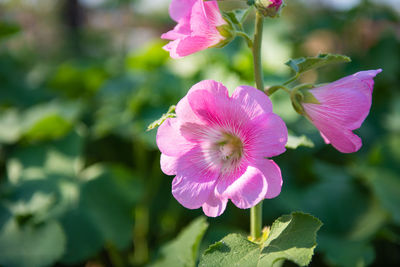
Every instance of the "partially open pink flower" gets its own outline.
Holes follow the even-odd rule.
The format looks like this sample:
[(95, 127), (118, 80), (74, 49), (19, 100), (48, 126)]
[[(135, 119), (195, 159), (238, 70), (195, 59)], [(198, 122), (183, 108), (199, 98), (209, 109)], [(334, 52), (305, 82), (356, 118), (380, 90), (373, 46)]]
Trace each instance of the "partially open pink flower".
[(287, 140), (287, 129), (281, 118), (272, 112), (272, 105), (268, 97), (260, 91), (250, 86), (239, 86), (230, 98), (228, 91), (222, 84), (211, 80), (200, 82), (192, 87), (188, 93), (178, 104), (176, 108), (176, 118), (168, 118), (159, 128), (157, 134), (157, 144), (161, 152), (161, 169), (168, 175), (176, 175), (172, 183), (172, 194), (185, 208), (194, 209), (202, 207), (205, 215), (214, 217), (222, 214), (229, 198), (239, 208), (246, 209), (255, 205), (265, 198), (274, 198), (281, 192), (282, 180), (280, 168), (271, 160), (267, 158), (284, 153)]
[(381, 69), (376, 70), (362, 71), (329, 84), (309, 90), (310, 93), (317, 99), (320, 104), (310, 103), (302, 103), (306, 115), (317, 128), (327, 144), (331, 143), (336, 149), (343, 153), (350, 153), (358, 151), (362, 145), (361, 139), (351, 131), (359, 128), (369, 113), (371, 106), (374, 81), (373, 79), (377, 74), (381, 72)]
[(216, 1), (190, 0), (172, 0), (169, 11), (171, 18), (175, 20), (178, 23), (173, 30), (163, 34), (160, 38), (171, 40), (164, 48), (165, 50), (169, 51), (172, 58), (180, 58), (216, 45), (223, 43), (227, 36), (223, 37), (217, 27), (221, 28), (224, 25), (228, 25), (226, 21), (223, 19)]

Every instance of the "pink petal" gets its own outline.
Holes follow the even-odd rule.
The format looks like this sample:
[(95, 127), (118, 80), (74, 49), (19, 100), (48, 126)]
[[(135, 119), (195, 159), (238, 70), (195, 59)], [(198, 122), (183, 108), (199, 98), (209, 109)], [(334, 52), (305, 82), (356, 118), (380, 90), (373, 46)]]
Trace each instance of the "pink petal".
[(263, 174), (267, 182), (268, 188), (267, 186), (267, 191), (265, 197), (266, 198), (268, 199), (277, 197), (280, 194), (283, 181), (282, 182), (282, 177), (280, 168), (279, 167), (273, 160), (269, 160), (265, 159), (266, 160), (261, 160), (257, 162), (256, 166)]
[(226, 198), (222, 198), (216, 197), (214, 193), (211, 193), (208, 199), (202, 206), (203, 211), (205, 214), (206, 215), (210, 217), (216, 217), (221, 215), (225, 210), (227, 203), (228, 200)]
[(174, 157), (171, 157), (164, 154), (161, 154), (160, 161), (161, 170), (166, 174), (169, 175), (176, 175), (177, 170), (177, 166), (178, 158)]
[(169, 13), (172, 19), (176, 21), (177, 22), (183, 17), (187, 16), (190, 13), (194, 3), (197, 1), (195, 0), (172, 0), (170, 5), (169, 8)]
[(281, 154), (286, 151), (285, 144), (286, 146), (288, 135), (287, 128), (283, 120), (277, 115), (273, 113), (264, 113), (255, 118), (248, 127), (248, 131), (245, 140), (245, 148), (249, 157), (255, 159), (259, 158), (272, 157)]
[(176, 47), (177, 47), (179, 43), (179, 38), (178, 40), (172, 41), (167, 44), (168, 45), (163, 46), (163, 49), (169, 52), (171, 57), (175, 59), (179, 58), (181, 57), (177, 54), (176, 53)]
[(186, 36), (180, 40), (176, 48), (176, 53), (179, 57), (183, 57), (194, 53), (208, 48), (217, 44), (220, 41), (213, 38), (210, 38), (202, 36)]
[(266, 94), (255, 88), (250, 86), (238, 86), (235, 90), (231, 98), (236, 100), (238, 105), (241, 105), (249, 118), (254, 118), (258, 116), (263, 114), (272, 112), (272, 104), (270, 100)]
[(178, 120), (179, 119), (173, 118), (168, 118), (158, 129), (156, 138), (156, 142), (158, 147), (162, 153), (171, 156), (179, 156), (185, 153), (191, 149), (195, 145), (188, 141), (181, 135), (180, 130), (181, 125)]
[(231, 199), (234, 204), (238, 207), (242, 209), (247, 209), (257, 204), (264, 199), (267, 192), (268, 186), (267, 182), (262, 172), (257, 168), (252, 166), (248, 166), (245, 172), (239, 178), (233, 177), (220, 177), (216, 188), (218, 193), (222, 196)]
[(208, 199), (215, 187), (215, 180), (207, 180), (203, 182), (196, 181), (192, 180), (188, 177), (182, 176), (176, 176), (172, 183), (172, 193), (176, 200), (185, 207), (191, 209), (196, 209), (201, 207)]
[(199, 90), (205, 90), (217, 95), (220, 97), (227, 97), (229, 96), (227, 88), (221, 83), (217, 82), (213, 80), (204, 80), (192, 86), (185, 97), (182, 98), (177, 105), (175, 111), (179, 119), (183, 122), (199, 123), (199, 118), (193, 111), (189, 103), (188, 99), (188, 95), (193, 92)]
[(212, 162), (208, 162), (199, 146), (197, 146), (178, 158), (176, 166), (177, 175), (173, 181), (172, 192), (175, 198), (185, 207), (193, 209), (201, 207), (208, 199), (210, 194), (215, 189), (215, 183), (219, 175), (218, 170), (213, 168)]
[[(304, 103), (303, 106), (307, 114), (312, 118), (316, 116), (320, 117), (324, 117), (325, 120), (334, 121), (338, 124), (351, 130), (359, 128), (369, 113), (371, 105), (372, 97), (370, 93), (368, 96), (359, 90), (361, 87), (365, 87), (365, 83), (351, 83), (353, 84), (341, 85), (343, 87), (331, 87), (328, 85), (310, 91), (318, 100), (321, 104)], [(368, 88), (363, 90), (369, 90)]]
[(339, 151), (343, 153), (352, 153), (357, 151), (361, 148), (362, 144), (361, 139), (350, 130), (342, 127), (334, 122), (321, 119), (313, 120), (313, 122), (317, 128), (325, 138), (325, 142), (327, 141), (331, 143), (333, 147), (334, 147)]
[(234, 123), (238, 120), (230, 120), (230, 118), (235, 117), (241, 117), (239, 107), (234, 105), (230, 100), (229, 96), (220, 96), (213, 94), (208, 91), (204, 90), (197, 90), (192, 92), (187, 95), (189, 103), (193, 111), (202, 122), (208, 124), (208, 125), (213, 124), (223, 125), (225, 123)]
[(218, 5), (216, 1), (209, 1), (205, 2), (202, 0), (198, 0), (193, 6), (191, 15), (190, 19), (191, 29), (194, 35), (204, 36), (210, 39), (215, 39), (216, 43), (215, 44), (224, 39), (225, 38), (221, 36), (216, 27), (225, 24), (227, 24), (222, 17)]
[(178, 23), (174, 28), (174, 29), (163, 34), (161, 36), (162, 39), (174, 40), (178, 39), (183, 38), (191, 34), (190, 26), (190, 22), (189, 17), (185, 17), (181, 19), (180, 19)]

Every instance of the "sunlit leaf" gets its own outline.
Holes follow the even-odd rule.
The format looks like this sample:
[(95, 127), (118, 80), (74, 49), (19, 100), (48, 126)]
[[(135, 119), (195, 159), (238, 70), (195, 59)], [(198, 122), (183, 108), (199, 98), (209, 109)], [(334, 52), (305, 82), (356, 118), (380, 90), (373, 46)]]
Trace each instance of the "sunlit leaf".
[(316, 234), (322, 224), (319, 220), (310, 215), (298, 212), (289, 215), (285, 215), (277, 219), (273, 224), (267, 240), (261, 244), (251, 243), (246, 237), (236, 234), (229, 235), (218, 242), (210, 246), (204, 253), (201, 259), (199, 266), (203, 267), (210, 266), (226, 267), (237, 266), (275, 266), (275, 264), (281, 264), (282, 259), (289, 260), (301, 266), (305, 266), (309, 264), (313, 255), (316, 245)]

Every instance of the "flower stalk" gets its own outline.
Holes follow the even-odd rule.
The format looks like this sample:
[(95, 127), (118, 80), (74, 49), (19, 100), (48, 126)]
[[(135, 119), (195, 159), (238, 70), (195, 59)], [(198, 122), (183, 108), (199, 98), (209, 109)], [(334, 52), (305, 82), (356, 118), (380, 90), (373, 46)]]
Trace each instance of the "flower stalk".
[[(263, 15), (257, 11), (256, 13), (255, 26), (255, 30), (252, 49), (254, 69), (255, 81), (257, 89), (264, 91), (264, 86), (262, 65), (261, 58), (262, 37), (263, 31)], [(251, 208), (250, 215), (250, 231), (251, 237), (255, 240), (261, 237), (262, 229), (262, 201)]]

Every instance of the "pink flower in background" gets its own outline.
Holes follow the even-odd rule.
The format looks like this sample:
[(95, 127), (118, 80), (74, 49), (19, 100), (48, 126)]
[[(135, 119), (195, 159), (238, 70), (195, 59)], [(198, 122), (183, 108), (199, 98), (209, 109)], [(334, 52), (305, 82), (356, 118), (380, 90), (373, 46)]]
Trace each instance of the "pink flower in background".
[(172, 0), (169, 11), (171, 18), (175, 20), (178, 23), (173, 30), (163, 34), (160, 38), (171, 40), (164, 48), (165, 50), (169, 51), (172, 58), (180, 58), (219, 44), (227, 38), (223, 36), (217, 28), (218, 27), (229, 24), (223, 19), (216, 1), (190, 0)]
[(345, 153), (350, 153), (358, 151), (362, 145), (361, 139), (351, 131), (359, 128), (369, 113), (371, 107), (373, 86), (374, 82), (373, 78), (383, 70), (376, 70), (362, 71), (346, 77), (332, 83), (314, 89), (308, 90), (321, 104), (309, 103), (302, 103), (306, 115), (320, 132), (322, 136), (327, 144), (331, 143), (339, 151)]
[(185, 208), (194, 209), (202, 207), (205, 214), (212, 217), (218, 216), (222, 214), (229, 198), (238, 207), (244, 209), (250, 208), (266, 198), (273, 198), (279, 195), (282, 184), (281, 169), (271, 160), (266, 158), (279, 155), (285, 151), (285, 145), (287, 141), (287, 129), (281, 118), (272, 112), (272, 105), (268, 97), (260, 91), (250, 86), (239, 86), (230, 97), (226, 88), (220, 83), (210, 80), (200, 82), (192, 87), (188, 93), (178, 104), (176, 108), (176, 118), (168, 118), (159, 128), (157, 134), (157, 144), (161, 152), (161, 169), (168, 175), (176, 175), (172, 183), (172, 194)]

